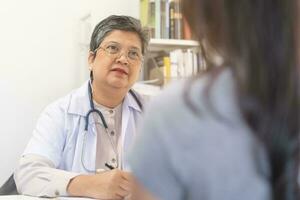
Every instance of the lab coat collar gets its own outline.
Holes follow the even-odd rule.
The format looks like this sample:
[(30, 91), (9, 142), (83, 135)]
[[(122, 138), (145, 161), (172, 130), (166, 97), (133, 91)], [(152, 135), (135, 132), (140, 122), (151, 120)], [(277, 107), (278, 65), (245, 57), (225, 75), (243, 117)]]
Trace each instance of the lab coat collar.
[[(88, 87), (89, 81), (86, 81), (81, 87), (76, 90), (71, 94), (69, 107), (68, 112), (70, 114), (80, 115), (85, 117), (86, 115), (89, 111), (91, 109), (89, 101)], [(141, 108), (139, 106), (132, 95), (128, 92), (125, 97), (123, 103), (123, 109), (127, 107), (129, 107), (139, 112), (142, 112)], [(137, 95), (139, 99), (140, 99), (139, 95)]]
[(88, 92), (88, 87), (89, 81), (86, 81), (81, 87), (71, 93), (70, 102), (69, 106), (68, 111), (69, 114), (73, 114), (77, 115), (86, 116), (86, 115), (90, 109), (89, 99)]
[[(124, 105), (132, 108), (137, 111), (141, 113), (142, 111), (142, 110), (132, 95), (128, 92), (125, 97), (123, 103), (123, 107), (124, 109)], [(137, 94), (134, 90), (134, 92), (139, 100), (142, 104), (143, 106), (143, 102), (139, 94)]]

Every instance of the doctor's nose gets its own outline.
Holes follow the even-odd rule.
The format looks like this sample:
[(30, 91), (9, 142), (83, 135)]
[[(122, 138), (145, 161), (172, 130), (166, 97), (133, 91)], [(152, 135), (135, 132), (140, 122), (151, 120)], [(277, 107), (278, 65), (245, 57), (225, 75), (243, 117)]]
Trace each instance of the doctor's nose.
[(116, 61), (116, 62), (121, 63), (124, 65), (128, 65), (129, 63), (129, 59), (126, 52), (119, 52), (121, 53), (117, 56)]

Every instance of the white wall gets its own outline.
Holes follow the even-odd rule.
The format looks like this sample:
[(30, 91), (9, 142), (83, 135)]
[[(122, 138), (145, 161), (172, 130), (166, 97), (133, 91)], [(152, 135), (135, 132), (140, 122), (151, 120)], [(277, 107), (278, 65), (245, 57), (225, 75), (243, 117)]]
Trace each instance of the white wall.
[(89, 0), (91, 1), (93, 5), (90, 10), (92, 14), (93, 18), (92, 23), (94, 25), (104, 18), (109, 15), (115, 14), (122, 15), (129, 15), (134, 17), (139, 18), (139, 0)]
[(38, 117), (43, 108), (52, 101), (68, 93), (71, 89), (75, 88), (81, 84), (86, 76), (85, 61), (84, 54), (79, 43), (81, 39), (82, 26), (80, 24), (80, 18), (86, 13), (91, 13), (91, 20), (92, 27), (100, 20), (110, 14), (124, 14), (136, 17), (139, 15), (138, 0), (23, 0), (0, 0), (0, 99), (0, 122), (1, 126), (0, 133), (0, 157), (1, 161), (0, 180), (1, 185), (13, 171), (21, 154), (23, 151), (30, 137)]

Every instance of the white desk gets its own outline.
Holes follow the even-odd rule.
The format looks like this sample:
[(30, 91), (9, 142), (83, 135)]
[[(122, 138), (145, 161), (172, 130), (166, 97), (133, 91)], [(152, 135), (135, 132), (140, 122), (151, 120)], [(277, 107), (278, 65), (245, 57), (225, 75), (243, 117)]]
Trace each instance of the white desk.
[(20, 195), (8, 195), (6, 196), (0, 196), (0, 200), (48, 200), (46, 199), (51, 200), (94, 200), (90, 198), (69, 197), (63, 197), (47, 198), (43, 198), (35, 197)]

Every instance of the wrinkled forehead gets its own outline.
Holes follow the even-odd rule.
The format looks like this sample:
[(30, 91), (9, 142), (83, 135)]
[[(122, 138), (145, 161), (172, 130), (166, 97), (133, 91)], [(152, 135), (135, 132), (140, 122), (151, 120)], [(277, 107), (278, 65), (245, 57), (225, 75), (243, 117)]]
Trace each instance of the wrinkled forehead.
[(142, 43), (141, 39), (137, 33), (135, 32), (118, 30), (114, 30), (110, 32), (103, 38), (103, 39), (99, 46), (106, 45), (112, 43), (113, 43), (123, 46), (121, 47), (140, 49), (138, 50), (142, 51)]

